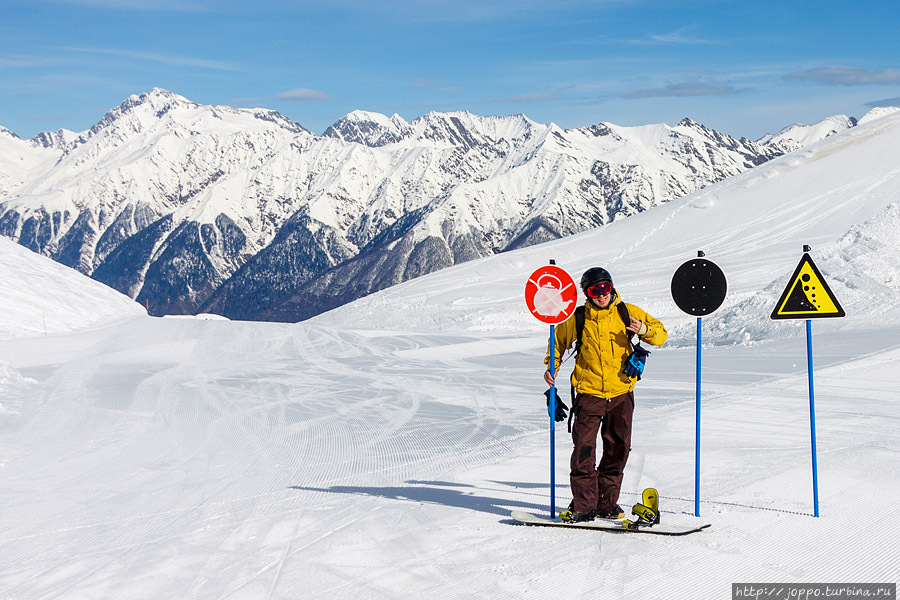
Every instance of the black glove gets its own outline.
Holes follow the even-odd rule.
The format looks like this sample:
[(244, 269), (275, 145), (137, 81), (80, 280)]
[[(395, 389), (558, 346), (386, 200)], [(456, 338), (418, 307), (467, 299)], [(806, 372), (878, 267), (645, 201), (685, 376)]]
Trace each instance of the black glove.
[(645, 366), (646, 358), (650, 353), (650, 352), (639, 345), (634, 347), (633, 353), (627, 359), (623, 370), (626, 375), (631, 378), (635, 377), (640, 378)]
[[(563, 403), (558, 393), (555, 394), (556, 402), (555, 421), (559, 422), (566, 420), (568, 407), (565, 403)], [(547, 399), (548, 414), (552, 417), (555, 415), (550, 414), (550, 392), (553, 389), (555, 393), (556, 388), (548, 388), (544, 393)]]

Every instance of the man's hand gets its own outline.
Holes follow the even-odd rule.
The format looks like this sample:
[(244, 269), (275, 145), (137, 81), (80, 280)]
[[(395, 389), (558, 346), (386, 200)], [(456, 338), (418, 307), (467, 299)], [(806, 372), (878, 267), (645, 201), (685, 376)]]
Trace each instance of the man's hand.
[(544, 380), (547, 384), (549, 386), (553, 386), (554, 384), (555, 379), (553, 375), (552, 376), (549, 370), (547, 370), (544, 374)]
[(633, 317), (630, 317), (630, 324), (626, 328), (627, 330), (637, 334), (639, 337), (645, 335), (648, 331), (648, 327), (641, 321)]

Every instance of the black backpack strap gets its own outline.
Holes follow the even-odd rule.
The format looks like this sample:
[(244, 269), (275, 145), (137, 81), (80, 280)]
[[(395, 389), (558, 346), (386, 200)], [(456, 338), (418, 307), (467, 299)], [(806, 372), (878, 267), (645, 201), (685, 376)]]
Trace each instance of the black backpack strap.
[(622, 300), (616, 305), (619, 314), (625, 324), (628, 325), (630, 324), (630, 316), (626, 305)]
[(573, 419), (577, 419), (577, 417), (581, 407), (579, 405), (578, 398), (575, 392), (575, 388), (576, 387), (572, 386), (572, 400), (571, 405), (572, 407), (569, 413), (568, 420), (568, 433), (572, 433), (572, 427)]
[(580, 305), (575, 309), (576, 339), (574, 349), (574, 353), (576, 357), (579, 353), (582, 345), (582, 340), (585, 321), (585, 313), (586, 309), (584, 305)]
[[(577, 358), (582, 345), (582, 340), (585, 323), (585, 315), (586, 309), (584, 305), (580, 305), (575, 309), (576, 339), (574, 349), (574, 354)], [(571, 409), (569, 414), (568, 427), (569, 434), (572, 430), (572, 421), (575, 416), (577, 411), (576, 390), (574, 385), (571, 385)]]
[[(627, 328), (630, 324), (630, 316), (627, 307), (624, 302), (620, 298), (620, 302), (616, 305), (619, 315)], [(632, 338), (635, 334), (633, 332), (626, 330), (629, 342), (633, 345)]]

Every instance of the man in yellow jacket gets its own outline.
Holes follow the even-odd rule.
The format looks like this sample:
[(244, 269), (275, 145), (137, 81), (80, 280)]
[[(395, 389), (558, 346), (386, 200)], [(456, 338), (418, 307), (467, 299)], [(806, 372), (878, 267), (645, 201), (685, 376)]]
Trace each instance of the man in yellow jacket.
[[(611, 276), (605, 268), (593, 267), (585, 272), (581, 279), (581, 288), (586, 296), (583, 334), (571, 381), (576, 393), (572, 409), (575, 419), (572, 431), (574, 447), (571, 459), (570, 481), (573, 499), (569, 509), (560, 513), (561, 519), (569, 521), (582, 521), (597, 518), (624, 518), (624, 511), (617, 505), (624, 471), (630, 450), (634, 398), (633, 391), (639, 376), (631, 377), (624, 372), (626, 362), (633, 351), (631, 337), (636, 334), (639, 339), (655, 346), (663, 345), (668, 335), (662, 323), (635, 305), (623, 303), (613, 285)], [(557, 374), (564, 352), (577, 341), (576, 319), (574, 315), (555, 329), (555, 372)], [(598, 467), (596, 456), (598, 432), (602, 441), (602, 453)], [(554, 378), (548, 369), (544, 375), (545, 383), (553, 386)], [(629, 323), (623, 322), (624, 312), (618, 307), (621, 302), (627, 309)], [(549, 344), (545, 365), (550, 361)]]

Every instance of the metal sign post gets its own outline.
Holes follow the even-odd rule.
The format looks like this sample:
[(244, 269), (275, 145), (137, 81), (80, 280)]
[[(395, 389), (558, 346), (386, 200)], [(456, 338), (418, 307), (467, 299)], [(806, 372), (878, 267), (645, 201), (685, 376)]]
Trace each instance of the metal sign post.
[(554, 382), (550, 389), (548, 411), (550, 418), (550, 517), (554, 518), (556, 514), (555, 505), (555, 430), (556, 396), (555, 373), (555, 325), (550, 325), (550, 352), (549, 350), (550, 361), (548, 366), (552, 378), (554, 378)]
[(683, 312), (697, 317), (696, 378), (695, 441), (695, 516), (700, 516), (700, 447), (701, 419), (701, 374), (702, 352), (702, 316), (710, 314), (720, 307), (727, 293), (727, 283), (724, 273), (716, 264), (706, 259), (703, 251), (698, 251), (698, 258), (687, 261), (678, 268), (672, 278), (671, 289), (672, 297), (676, 304)]
[(815, 423), (815, 408), (814, 395), (813, 372), (811, 320), (807, 319), (806, 322), (807, 346), (808, 385), (809, 393), (810, 420), (812, 468), (813, 490), (814, 515), (819, 518), (818, 472), (817, 467), (816, 432)]
[[(550, 265), (539, 268), (530, 275), (525, 288), (525, 298), (529, 311), (539, 320), (550, 325), (550, 343), (548, 371), (555, 380), (555, 325), (564, 322), (574, 313), (577, 303), (577, 289), (573, 280), (567, 272), (555, 265), (555, 261), (551, 259)], [(549, 400), (548, 411), (550, 418), (550, 506), (551, 518), (555, 518), (555, 441), (556, 387), (554, 382), (549, 391)]]
[(701, 454), (700, 450), (701, 446), (701, 391), (702, 337), (702, 317), (697, 317), (697, 326), (696, 361), (695, 390), (696, 394), (695, 401), (695, 501), (694, 516), (700, 516), (700, 464)]
[(812, 350), (812, 335), (811, 318), (841, 318), (846, 314), (842, 308), (809, 254), (810, 246), (803, 245), (804, 254), (770, 316), (771, 319), (806, 319), (808, 383), (810, 414), (810, 433), (814, 515), (819, 518), (819, 504), (814, 392)]

